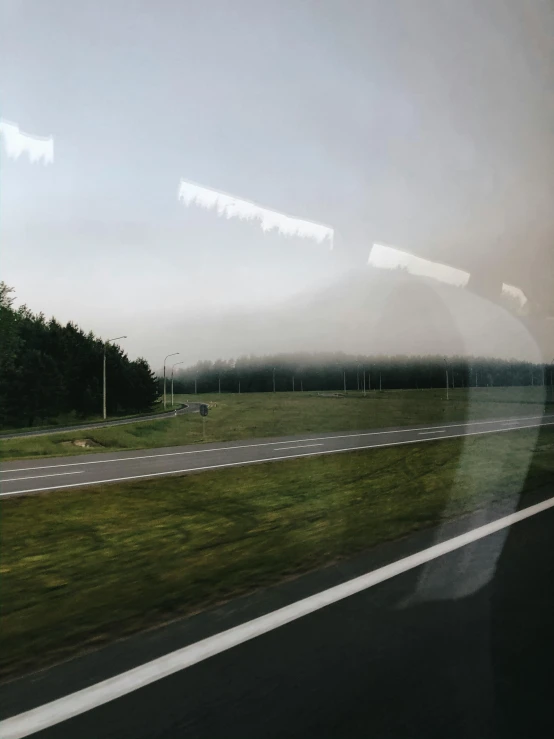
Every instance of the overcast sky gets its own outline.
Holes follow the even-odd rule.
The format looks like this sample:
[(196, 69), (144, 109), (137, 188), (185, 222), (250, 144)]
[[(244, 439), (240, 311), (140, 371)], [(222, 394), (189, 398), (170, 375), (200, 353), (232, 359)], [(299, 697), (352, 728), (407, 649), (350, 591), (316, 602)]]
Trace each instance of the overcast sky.
[[(0, 116), (28, 134), (54, 138), (54, 163), (30, 162), (25, 153), (10, 159), (3, 146), (0, 199), (0, 277), (15, 287), (20, 301), (64, 321), (73, 320), (107, 338), (126, 333), (125, 350), (159, 365), (159, 356), (176, 350), (192, 361), (260, 349), (259, 332), (245, 338), (241, 316), (273, 316), (272, 336), (285, 350), (288, 336), (275, 317), (285, 304), (344, 284), (345, 276), (366, 270), (372, 242), (422, 250), (447, 264), (476, 259), (512, 262), (514, 253), (529, 250), (529, 263), (554, 245), (554, 8), (548, 0), (385, 1), (275, 0), (192, 2), (125, 0), (2, 0)], [(335, 246), (261, 230), (258, 223), (220, 218), (212, 211), (185, 205), (177, 196), (181, 178), (335, 229)], [(221, 327), (201, 343), (189, 340), (202, 324)], [(401, 353), (406, 341), (400, 336), (388, 346)], [(353, 313), (352, 319), (364, 333), (364, 317)], [(465, 332), (483, 332), (482, 322), (476, 321)], [(436, 351), (448, 350), (438, 336)], [(510, 354), (509, 337), (500, 353)]]

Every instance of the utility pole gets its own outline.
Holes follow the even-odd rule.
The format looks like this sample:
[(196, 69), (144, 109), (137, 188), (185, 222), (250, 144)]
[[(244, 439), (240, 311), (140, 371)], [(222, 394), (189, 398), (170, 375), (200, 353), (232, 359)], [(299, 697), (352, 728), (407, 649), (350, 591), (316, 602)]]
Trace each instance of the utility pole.
[(357, 374), (356, 372), (357, 380), (357, 390), (359, 393), (360, 388), (359, 377), (359, 363), (357, 366)]
[(219, 374), (218, 379), (218, 392), (220, 395), (221, 391), (221, 378)]
[(303, 392), (303, 381), (301, 378), (301, 392)]
[(275, 366), (273, 369), (273, 391), (275, 394), (276, 390), (275, 373)]
[(295, 378), (293, 374), (292, 379), (292, 389), (294, 393), (295, 390)]
[(179, 354), (179, 352), (175, 352), (166, 356), (164, 360), (163, 376), (164, 380), (164, 411), (166, 408), (166, 360), (171, 356), (175, 356)]
[(106, 412), (107, 404), (106, 379), (106, 353), (107, 345), (112, 342), (116, 341), (120, 339), (127, 338), (127, 336), (122, 336), (107, 340), (104, 344), (103, 359), (103, 419), (106, 420), (107, 416), (107, 410)]
[(194, 386), (195, 390), (194, 391), (196, 395), (197, 393), (197, 377), (195, 376), (194, 382)]
[(363, 371), (363, 392), (364, 398), (366, 395), (366, 391), (365, 374), (365, 368)]
[(238, 392), (240, 395), (241, 391), (241, 387), (240, 378), (238, 381)]
[(380, 393), (382, 390), (382, 376), (380, 371), (379, 376), (379, 387)]
[(178, 365), (179, 364), (183, 364), (184, 362), (185, 361), (181, 361), (176, 363), (172, 366), (171, 381), (171, 404), (173, 407), (174, 403), (174, 383), (173, 385), (174, 377), (174, 367)]
[(447, 361), (448, 360), (444, 359), (445, 364), (446, 378), (446, 384), (447, 398), (445, 399), (449, 400), (449, 383), (448, 370)]

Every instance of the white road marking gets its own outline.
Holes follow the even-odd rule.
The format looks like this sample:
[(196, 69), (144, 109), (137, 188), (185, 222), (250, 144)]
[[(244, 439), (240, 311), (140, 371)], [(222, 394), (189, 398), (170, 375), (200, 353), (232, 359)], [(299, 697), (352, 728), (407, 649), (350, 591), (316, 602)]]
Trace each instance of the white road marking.
[(433, 434), (437, 434), (446, 433), (446, 429), (439, 429), (441, 430), (427, 431), (422, 431), (417, 435), (423, 435), (427, 436)]
[[(273, 441), (269, 442), (261, 442), (254, 444), (248, 444), (207, 448), (157, 454), (139, 455), (109, 459), (93, 459), (80, 462), (44, 465), (22, 468), (7, 469), (6, 472), (33, 471), (39, 469), (61, 468), (71, 466), (78, 466), (115, 463), (123, 461), (127, 461), (205, 453), (230, 450), (271, 446), (281, 443), (295, 443), (284, 441)], [(437, 426), (423, 427), (418, 426), (399, 429), (374, 431), (370, 432), (358, 432), (347, 434), (339, 434), (320, 437), (299, 438), (298, 442), (307, 441), (322, 441), (367, 436), (375, 436), (432, 430)], [(497, 423), (514, 423), (527, 420), (536, 420), (554, 417), (553, 414), (504, 420), (500, 419), (483, 421), (471, 421), (463, 423), (444, 425), (440, 427), (445, 429)]]
[(554, 507), (554, 497), (524, 509), (425, 549), (334, 587), (328, 589), (230, 629), (219, 633), (91, 686), (0, 722), (0, 734), (3, 739), (20, 739), (103, 705), (248, 641), (413, 569)]
[(14, 478), (0, 478), (0, 483), (10, 482), (15, 481), (21, 481), (29, 479), (39, 479), (47, 477), (54, 477), (80, 474), (84, 474), (83, 470), (79, 471), (63, 472), (58, 473), (29, 476)]
[[(78, 483), (0, 493), (0, 497), (5, 497), (30, 493), (42, 492), (109, 483), (143, 479), (161, 476), (166, 476), (241, 466), (291, 459), (325, 455), (412, 444), (418, 444), (437, 440), (428, 438), (407, 440), (366, 445), (354, 447), (345, 447), (338, 449), (324, 450), (299, 454), (241, 461), (176, 470), (142, 474), (108, 479), (100, 479)], [(544, 424), (535, 424), (505, 429), (483, 430), (446, 436), (442, 436), (441, 439), (452, 439), (512, 431), (554, 425), (554, 421)]]
[(294, 449), (310, 447), (323, 446), (323, 443), (315, 443), (313, 444), (308, 444), (298, 445), (283, 447), (275, 448), (274, 451), (277, 451)]

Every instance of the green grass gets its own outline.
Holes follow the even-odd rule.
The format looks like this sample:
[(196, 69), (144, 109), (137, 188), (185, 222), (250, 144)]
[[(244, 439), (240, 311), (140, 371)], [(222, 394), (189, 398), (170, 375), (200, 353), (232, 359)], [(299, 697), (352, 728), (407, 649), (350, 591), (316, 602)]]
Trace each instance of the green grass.
[(354, 430), (425, 423), (436, 423), (542, 414), (544, 406), (543, 388), (482, 388), (470, 391), (461, 389), (452, 391), (450, 401), (446, 402), (444, 390), (370, 392), (364, 398), (361, 393), (351, 393), (341, 398), (322, 398), (313, 393), (220, 394), (199, 396), (175, 396), (177, 402), (200, 401), (216, 403), (204, 423), (198, 413), (122, 426), (11, 440), (0, 440), (0, 455), (4, 460), (78, 454), (84, 453), (82, 448), (62, 446), (61, 442), (86, 436), (101, 445), (86, 453), (171, 446), (208, 441), (222, 441), (261, 437)]
[(554, 479), (554, 430), (547, 428), (476, 437), (286, 461), (185, 476), (101, 486), (39, 496), (13, 498), (2, 501), (2, 614), (0, 674), (6, 677), (45, 665), (91, 647), (328, 563), (480, 507), (490, 501), (551, 485)]
[[(0, 430), (0, 440), (2, 434), (6, 434), (54, 429), (65, 426), (79, 425), (86, 426), (95, 423), (100, 423), (104, 422), (103, 416), (99, 413), (83, 416), (79, 415), (74, 412), (57, 415), (55, 418), (50, 418), (47, 423), (36, 424), (31, 427), (27, 426), (2, 426)], [(108, 422), (116, 420), (121, 420), (133, 418), (137, 416), (141, 416), (157, 414), (164, 411), (163, 402), (157, 402), (148, 410), (133, 414), (120, 414), (108, 416), (106, 420)], [(172, 406), (168, 401), (166, 409), (168, 412), (176, 408), (180, 408), (182, 404), (176, 403)]]

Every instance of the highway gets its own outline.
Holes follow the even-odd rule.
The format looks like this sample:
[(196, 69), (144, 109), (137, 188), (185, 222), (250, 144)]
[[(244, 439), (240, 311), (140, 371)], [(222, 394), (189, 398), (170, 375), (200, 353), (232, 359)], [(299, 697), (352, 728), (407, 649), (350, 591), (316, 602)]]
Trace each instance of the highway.
[(100, 453), (67, 457), (8, 462), (2, 465), (1, 490), (0, 497), (5, 497), (107, 483), (153, 478), (166, 475), (177, 475), (251, 464), (390, 446), (394, 446), (470, 436), (490, 434), (554, 424), (554, 414), (510, 419), (476, 421), (456, 424), (420, 425), (410, 427), (324, 434), (314, 434), (232, 442), (203, 444), (113, 453)]
[[(526, 495), (515, 515), (507, 515), (501, 502), (487, 514), (488, 523), (476, 532), (464, 517), (448, 524), (441, 533), (443, 550), (433, 554), (440, 586), (434, 599), (417, 598), (436, 532), (430, 529), (379, 547), (366, 554), (133, 637), (0, 686), (1, 738), (12, 739), (32, 735), (39, 739), (197, 739), (357, 738), (542, 739), (551, 736), (551, 701), (554, 637), (551, 626), (554, 609), (554, 485), (540, 495)], [(449, 596), (451, 582), (463, 579), (468, 583), (486, 569), (499, 547), (501, 552), (493, 575), (485, 584), (461, 598)], [(362, 580), (361, 586), (338, 598), (336, 590)], [(459, 570), (459, 550), (471, 556), (466, 571)], [(280, 617), (288, 608), (295, 613), (288, 621)], [(315, 602), (315, 608), (302, 611), (303, 603)]]

